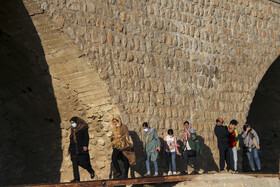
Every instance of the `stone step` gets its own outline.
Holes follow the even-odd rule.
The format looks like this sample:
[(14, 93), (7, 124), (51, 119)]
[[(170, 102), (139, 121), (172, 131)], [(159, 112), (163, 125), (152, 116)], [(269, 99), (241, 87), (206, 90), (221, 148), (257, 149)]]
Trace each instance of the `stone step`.
[(44, 33), (38, 32), (38, 34), (42, 42), (43, 40), (45, 41), (46, 39), (46, 41), (50, 39), (60, 38), (62, 34), (57, 30), (52, 30), (52, 31)]
[(84, 91), (95, 89), (99, 87), (100, 89), (100, 86), (104, 86), (106, 85), (99, 83), (101, 82), (95, 81), (86, 80), (82, 81), (79, 81), (75, 83), (71, 83), (73, 82), (69, 83), (69, 84), (72, 88), (80, 92), (86, 92)]
[(91, 91), (92, 92), (100, 92), (100, 87), (105, 86), (105, 85), (99, 82), (94, 83), (90, 81), (91, 82), (84, 82), (79, 85), (75, 89), (80, 93)]
[(68, 43), (70, 42), (62, 40), (61, 42), (56, 42), (54, 41), (48, 44), (44, 43), (42, 43), (43, 48), (46, 53), (47, 53), (48, 50), (55, 50), (59, 48), (66, 47), (64, 48), (69, 47), (72, 45)]
[(50, 67), (51, 66), (54, 64), (66, 62), (72, 61), (74, 59), (78, 59), (79, 56), (81, 56), (81, 53), (79, 52), (75, 52), (77, 53), (69, 54), (69, 53), (64, 55), (62, 54), (61, 53), (59, 57), (57, 53), (57, 55), (46, 55), (46, 59)]
[(84, 97), (86, 98), (81, 98), (82, 102), (86, 104), (90, 104), (93, 107), (100, 107), (104, 105), (110, 104), (110, 97), (104, 97), (100, 98), (92, 97)]

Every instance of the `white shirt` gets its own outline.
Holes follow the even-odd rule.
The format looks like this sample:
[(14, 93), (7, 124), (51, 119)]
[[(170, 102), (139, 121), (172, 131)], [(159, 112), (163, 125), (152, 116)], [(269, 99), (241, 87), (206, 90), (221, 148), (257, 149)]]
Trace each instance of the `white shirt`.
[(187, 150), (191, 150), (191, 146), (190, 148), (189, 144), (187, 140), (186, 143)]
[(166, 143), (167, 145), (166, 152), (175, 152), (176, 151), (175, 146), (175, 140), (174, 136), (167, 135), (166, 138)]

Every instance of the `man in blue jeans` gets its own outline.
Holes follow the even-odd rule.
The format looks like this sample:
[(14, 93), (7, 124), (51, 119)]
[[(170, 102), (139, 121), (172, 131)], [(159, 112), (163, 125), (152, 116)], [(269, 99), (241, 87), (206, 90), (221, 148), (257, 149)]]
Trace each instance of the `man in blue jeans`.
[(217, 120), (216, 118), (216, 125), (214, 131), (215, 135), (217, 136), (219, 153), (220, 158), (219, 162), (220, 166), (220, 172), (222, 173), (227, 172), (224, 170), (225, 164), (225, 160), (227, 164), (227, 169), (229, 172), (233, 172), (231, 169), (230, 156), (229, 141), (229, 137), (230, 135), (233, 131), (233, 129), (229, 130), (228, 129), (226, 126), (223, 126), (224, 121), (222, 118), (218, 118)]

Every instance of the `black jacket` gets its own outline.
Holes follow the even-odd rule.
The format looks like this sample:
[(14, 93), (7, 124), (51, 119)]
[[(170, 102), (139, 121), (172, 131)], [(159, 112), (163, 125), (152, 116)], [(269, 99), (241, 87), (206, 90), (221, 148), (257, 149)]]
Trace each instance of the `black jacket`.
[(77, 143), (75, 143), (74, 138), (74, 136), (72, 136), (72, 138), (70, 140), (69, 150), (68, 151), (72, 154), (70, 155), (84, 154), (88, 154), (88, 150), (86, 151), (83, 150), (83, 147), (88, 147), (89, 141), (89, 139), (88, 128), (85, 128), (76, 133), (76, 137)]
[(222, 126), (216, 125), (214, 131), (214, 132), (217, 137), (218, 142), (218, 146), (225, 146), (227, 145), (228, 147), (229, 139), (230, 132), (229, 132), (227, 127), (226, 126)]

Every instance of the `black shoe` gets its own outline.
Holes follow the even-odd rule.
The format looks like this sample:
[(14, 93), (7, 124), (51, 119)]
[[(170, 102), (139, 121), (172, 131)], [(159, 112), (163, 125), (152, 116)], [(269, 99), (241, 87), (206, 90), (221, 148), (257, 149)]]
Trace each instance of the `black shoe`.
[(80, 179), (74, 179), (69, 182), (80, 182)]
[(183, 171), (182, 174), (184, 175), (188, 175), (188, 172), (187, 171)]
[(193, 173), (194, 174), (199, 174), (199, 172), (195, 170)]
[(117, 173), (116, 178), (117, 179), (121, 177), (122, 173)]
[(95, 172), (94, 171), (90, 173), (90, 176), (92, 180), (95, 176)]

